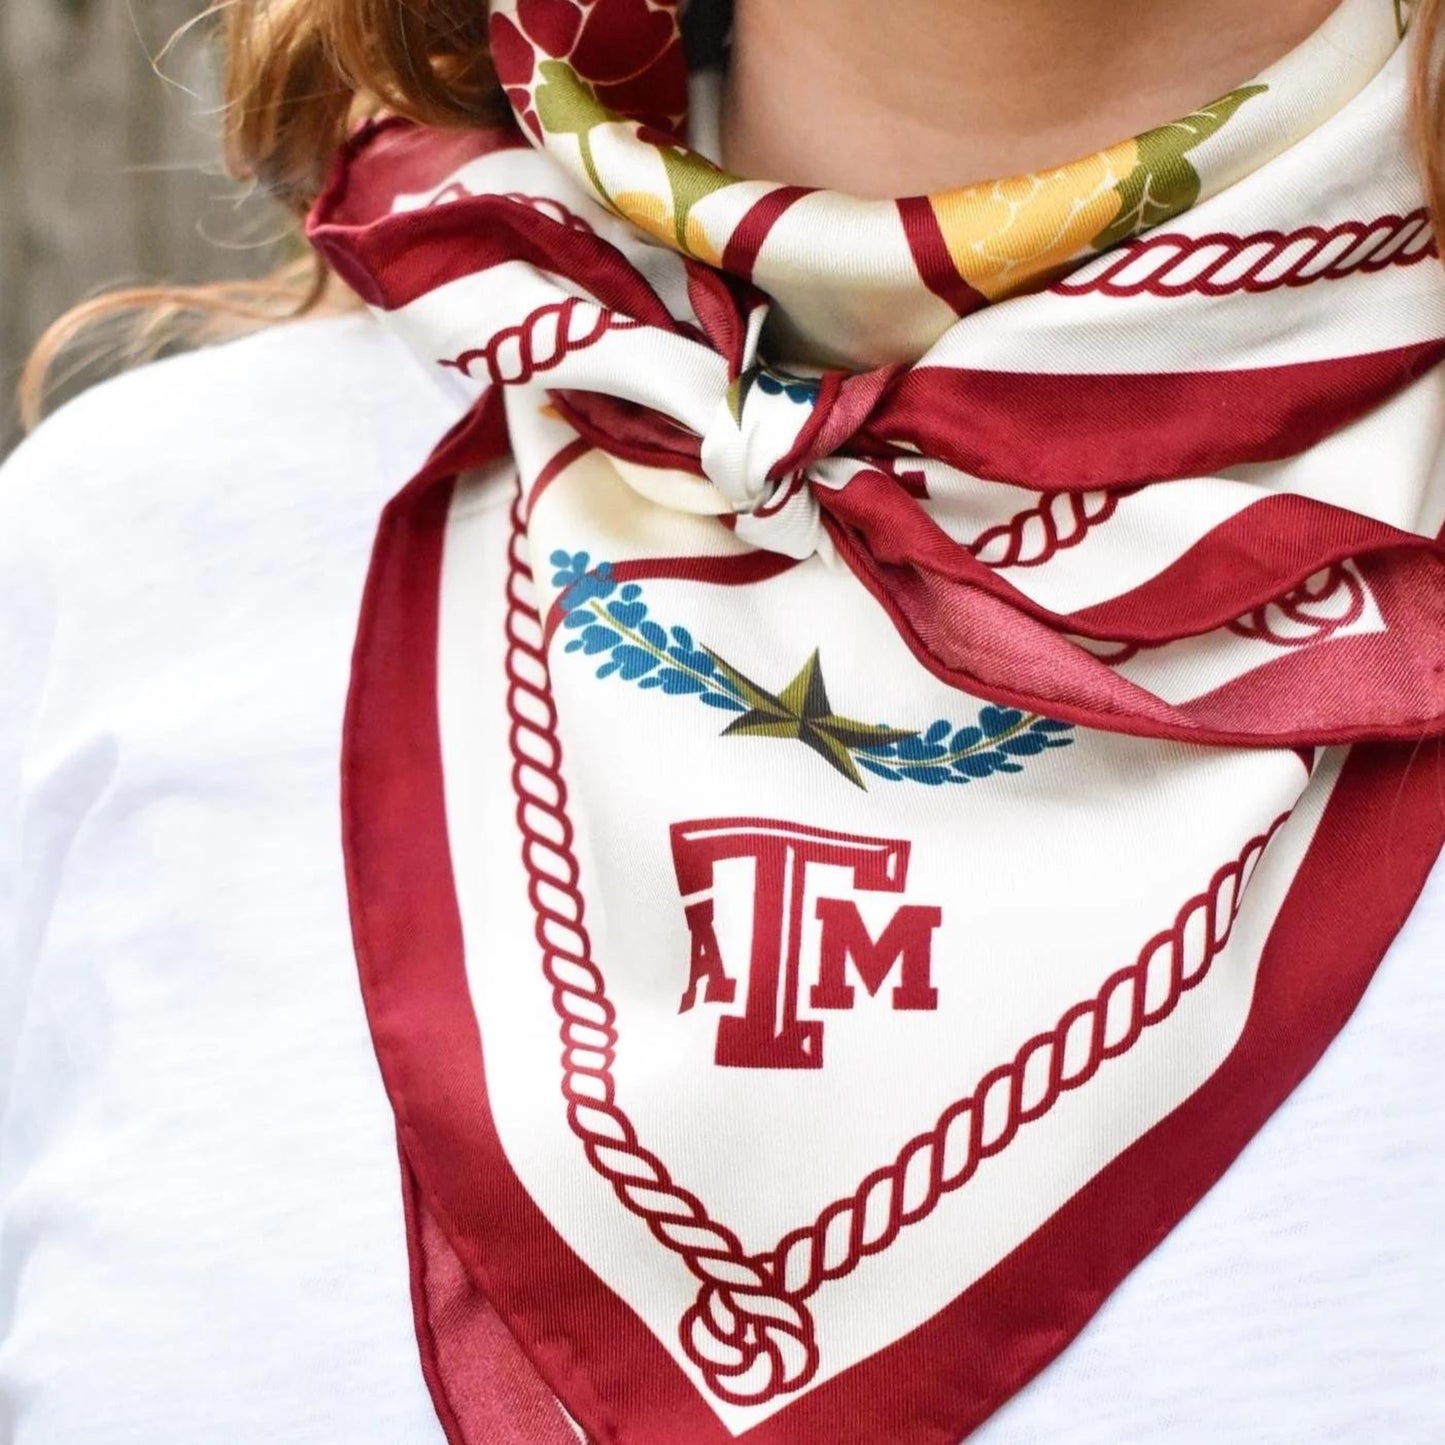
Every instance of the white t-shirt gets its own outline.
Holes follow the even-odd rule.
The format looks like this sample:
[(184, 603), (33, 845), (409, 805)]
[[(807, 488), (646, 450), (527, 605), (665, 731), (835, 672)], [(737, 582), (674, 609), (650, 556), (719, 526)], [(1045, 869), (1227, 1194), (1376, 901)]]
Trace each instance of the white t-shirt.
[[(451, 420), (448, 407), (410, 355), (365, 317), (305, 323), (148, 368), (89, 393), (42, 428), (0, 472), (0, 1440), (11, 1445), (442, 1445), (413, 1339), (395, 1140), (356, 985), (339, 839), (338, 746), (356, 612), (377, 514)], [(1438, 1062), (1445, 1039), (1445, 867), (1441, 867), (1348, 1026), (1309, 1077), (1208, 1196), (1128, 1279), (1064, 1354), (970, 1438), (985, 1445), (1075, 1445), (1357, 1442), (1426, 1445), (1445, 1439), (1445, 1098)]]

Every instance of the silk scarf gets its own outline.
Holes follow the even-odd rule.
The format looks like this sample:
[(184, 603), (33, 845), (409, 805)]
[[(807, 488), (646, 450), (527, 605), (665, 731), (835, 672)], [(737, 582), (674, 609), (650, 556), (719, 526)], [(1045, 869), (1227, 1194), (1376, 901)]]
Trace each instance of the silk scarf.
[(357, 639), (344, 745), (344, 835), (360, 980), (400, 1143), (421, 1362), (452, 1445), (585, 1438), (641, 1445), (958, 1442), (1063, 1349), (1117, 1284), (1208, 1189), (1346, 1023), (1445, 838), (1445, 472), (1445, 296), (1409, 143), (1400, 14), (1390, 0), (1350, 0), (1278, 66), (1192, 115), (1057, 171), (890, 202), (736, 178), (715, 164), (716, 74), (688, 78), (679, 10), (665, 0), (493, 0), (492, 49), (516, 125), (447, 135), (388, 120), (357, 135), (312, 216), (312, 241), (454, 399), (457, 424), (381, 517)]

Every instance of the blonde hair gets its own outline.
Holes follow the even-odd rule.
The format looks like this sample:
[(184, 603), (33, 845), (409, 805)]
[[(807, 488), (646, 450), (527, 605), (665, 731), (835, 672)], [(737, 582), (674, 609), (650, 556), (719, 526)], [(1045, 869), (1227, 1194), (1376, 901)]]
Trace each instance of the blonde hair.
[[(299, 218), (321, 188), (334, 155), (353, 125), (366, 116), (386, 111), (435, 127), (465, 128), (498, 123), (507, 108), (487, 50), (487, 7), (483, 0), (216, 0), (207, 17), (219, 25), (224, 46), (225, 160), (234, 177), (254, 182)], [(105, 322), (125, 322), (124, 359), (143, 360), (176, 341), (199, 343), (348, 302), (315, 258), (307, 256), (260, 281), (122, 289), (75, 307), (47, 330), (28, 360), (20, 386), (21, 419), (31, 426), (41, 413), (47, 379), (60, 353)], [(1445, 0), (1415, 0), (1411, 7), (1412, 125), (1427, 201), (1438, 238), (1445, 230), (1445, 79), (1440, 61), (1445, 38)]]

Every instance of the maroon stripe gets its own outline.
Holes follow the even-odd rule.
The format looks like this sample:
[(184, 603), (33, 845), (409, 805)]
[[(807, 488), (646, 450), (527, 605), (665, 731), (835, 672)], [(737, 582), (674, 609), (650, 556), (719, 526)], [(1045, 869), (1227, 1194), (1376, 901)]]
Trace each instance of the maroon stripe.
[[(342, 153), (329, 184), (307, 218), (307, 237), (315, 249), (363, 300), (381, 309), (398, 309), (442, 285), (516, 260), (543, 270), (564, 275), (590, 292), (602, 306), (675, 333), (680, 326), (646, 280), (621, 251), (594, 234), (553, 221), (530, 206), (503, 196), (481, 195), (411, 211), (377, 215), (371, 208), (389, 189), (368, 181), (359, 197), (351, 192), (352, 176), (370, 175), (371, 149), (423, 143), (415, 130), (383, 124), (361, 133)], [(354, 164), (365, 153), (366, 166)]]
[(569, 278), (608, 309), (675, 333), (679, 325), (643, 276), (618, 249), (594, 234), (578, 231), (543, 216), (532, 207), (504, 197), (487, 195), (455, 200), (444, 205), (400, 213), (357, 226), (317, 206), (308, 225), (308, 239), (350, 287), (369, 304), (388, 310), (399, 308), (446, 284), (516, 260)]
[(413, 1314), (423, 1372), (448, 1441), (496, 1445), (576, 1445), (576, 1436), (553, 1393), (548, 1390), (514, 1335), (480, 1290), (476, 1289), (426, 1207), (403, 1150), (401, 1157), (404, 1215), (409, 1245)]
[(593, 449), (591, 444), (586, 438), (578, 437), (566, 445), (545, 464), (538, 473), (527, 495), (526, 502), (526, 513), (529, 518), (541, 496), (562, 473), (584, 454)]
[(562, 417), (595, 447), (625, 461), (654, 468), (677, 470), (699, 477), (704, 477), (700, 459), (700, 439), (670, 418), (642, 406), (600, 393), (557, 390), (548, 395)]
[[(1267, 496), (1217, 525), (1162, 571), (1130, 591), (1065, 616), (1065, 629), (1087, 636), (1149, 645), (1219, 628), (1294, 590), (1309, 577), (1337, 562), (1382, 553), (1416, 552), (1434, 557), (1437, 566), (1445, 567), (1445, 549), (1429, 538), (1401, 530), (1354, 512), (1295, 494)], [(1445, 571), (1441, 572), (1441, 587), (1445, 596)]]
[[(785, 573), (800, 565), (797, 560), (780, 554), (760, 550), (746, 553), (717, 556), (693, 555), (669, 558), (646, 558), (617, 562), (612, 565), (613, 576), (621, 583), (651, 580), (678, 580), (714, 586), (740, 586), (760, 583)], [(543, 652), (548, 650), (564, 616), (555, 599), (545, 619)]]
[(1369, 737), (1409, 740), (1441, 732), (1445, 711), (1445, 669), (1440, 662), (1445, 631), (1445, 569), (1428, 559), (1385, 557), (1360, 561), (1359, 571), (1382, 616), (1386, 631), (1334, 638), (1302, 648), (1284, 651), (1276, 660), (1227, 683), (1189, 705), (1208, 713), (1215, 727), (1240, 734), (1257, 727), (1259, 719), (1285, 704), (1301, 734), (1337, 732), (1344, 719), (1391, 719), (1392, 726), (1368, 728)]
[(751, 281), (758, 254), (776, 222), (798, 200), (814, 192), (808, 188), (795, 186), (782, 186), (770, 192), (749, 209), (730, 236), (719, 263), (722, 270)]
[[(689, 301), (701, 327), (702, 336), (726, 361), (731, 376), (737, 376), (743, 368), (745, 344), (751, 307), (743, 305), (728, 278), (709, 267), (689, 258), (683, 258), (686, 274)], [(759, 292), (758, 305), (764, 301)]]
[(492, 153), (527, 147), (526, 139), (511, 125), (453, 130), (429, 129), (396, 117), (362, 126), (337, 155), (326, 185), (312, 211), (353, 227), (388, 216), (398, 194), (427, 193), (469, 162)]
[(868, 426), (868, 436), (901, 441), (974, 475), (1040, 491), (1110, 490), (1154, 481), (1212, 474), (1239, 463), (1277, 460), (1297, 454), (1373, 409), (1445, 357), (1445, 340), (1433, 340), (1369, 354), (1234, 371), (1143, 374), (1024, 373), (927, 366), (905, 372)]
[(1289, 593), (1316, 572), (1346, 559), (1419, 552), (1445, 567), (1445, 545), (1344, 509), (1293, 494), (1265, 497), (1212, 529), (1165, 569), (1129, 591), (1076, 612), (1059, 613), (1049, 609), (950, 537), (923, 508), (900, 502), (896, 483), (880, 472), (862, 472), (838, 491), (819, 489), (820, 505), (865, 549), (874, 565), (924, 572), (936, 588), (953, 586), (988, 594), (1055, 630), (1104, 640), (1152, 646), (1217, 629)]
[(798, 560), (781, 554), (758, 550), (741, 554), (713, 555), (693, 555), (670, 558), (646, 558), (613, 563), (613, 574), (621, 582), (651, 580), (681, 580), (710, 585), (735, 586), (759, 583), (788, 572), (800, 564)]
[(947, 245), (932, 204), (925, 196), (898, 200), (897, 208), (906, 238), (921, 278), (930, 291), (937, 295), (961, 317), (987, 304), (987, 298), (970, 286), (960, 274)]
[[(1392, 559), (1389, 577), (1402, 579), (1391, 625), (1385, 633), (1336, 640), (1281, 655), (1257, 669), (1228, 696), (1215, 692), (1174, 705), (1117, 673), (1113, 667), (1062, 635), (1055, 625), (986, 588), (910, 566), (883, 564), (847, 529), (828, 518), (827, 527), (842, 557), (885, 611), (917, 661), (940, 680), (971, 695), (1109, 732), (1212, 744), (1277, 747), (1410, 739), (1445, 734), (1445, 668), (1438, 664), (1445, 630), (1445, 573), (1437, 556), (1411, 564)], [(1236, 705), (1248, 691), (1250, 706)]]

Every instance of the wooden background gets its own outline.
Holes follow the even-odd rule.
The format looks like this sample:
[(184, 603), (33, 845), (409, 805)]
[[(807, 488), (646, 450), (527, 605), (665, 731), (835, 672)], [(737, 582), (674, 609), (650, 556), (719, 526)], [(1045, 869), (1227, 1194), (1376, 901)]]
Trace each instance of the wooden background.
[(16, 437), (13, 395), (20, 365), (41, 329), (69, 306), (114, 284), (260, 274), (274, 263), (281, 223), (274, 213), (244, 199), (219, 169), (213, 54), (207, 36), (195, 30), (162, 55), (168, 39), (197, 14), (204, 0), (0, 0), (0, 389), (0, 455)]

